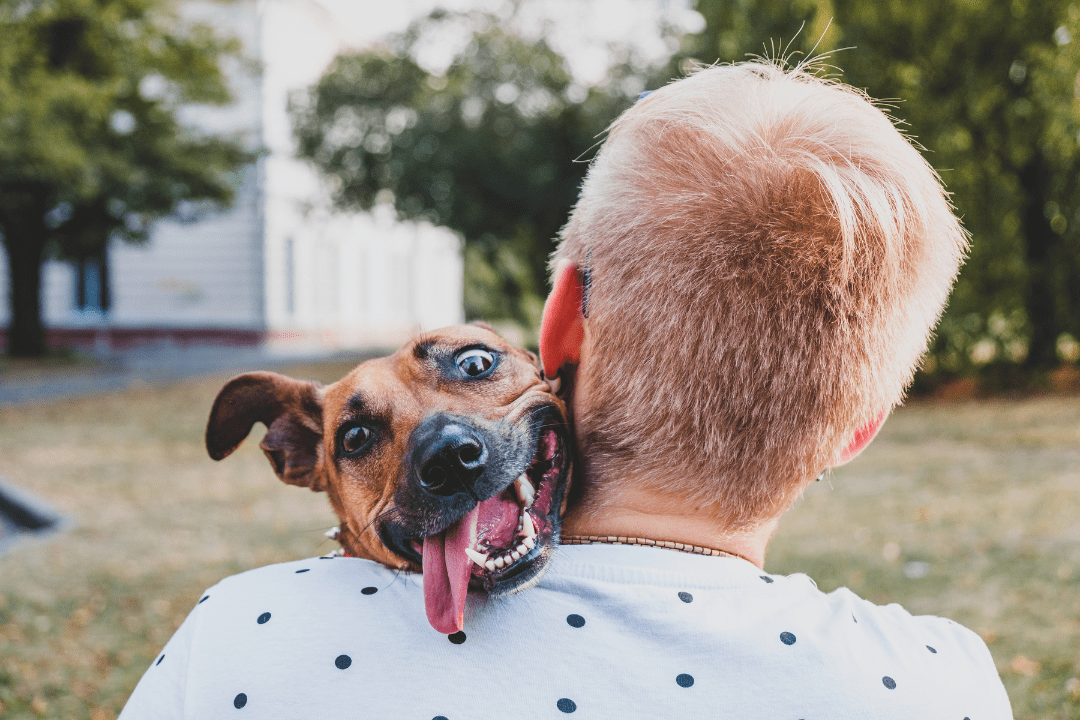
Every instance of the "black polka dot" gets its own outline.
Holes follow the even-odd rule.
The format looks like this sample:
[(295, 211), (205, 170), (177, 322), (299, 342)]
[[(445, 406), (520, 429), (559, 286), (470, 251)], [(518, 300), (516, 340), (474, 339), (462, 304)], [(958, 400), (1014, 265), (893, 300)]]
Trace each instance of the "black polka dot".
[(378, 589), (375, 587), (366, 587), (361, 590), (362, 595), (372, 595), (378, 592)]
[(576, 711), (577, 707), (575, 702), (568, 698), (562, 698), (557, 701), (557, 707), (561, 712), (569, 714)]
[(317, 559), (334, 559), (333, 556), (322, 556)]
[(444, 716), (440, 716), (436, 716), (431, 720), (447, 720), (449, 719)]
[(155, 664), (155, 666), (158, 665), (160, 665), (163, 660), (165, 656), (165, 654), (162, 654), (159, 658)]
[(310, 571), (310, 568), (303, 568), (305, 569), (300, 569), (294, 572), (297, 574), (305, 573)]
[(567, 623), (572, 627), (576, 628), (580, 628), (584, 626), (585, 620), (582, 616), (575, 614), (569, 614), (566, 619)]
[(459, 631), (454, 633), (447, 636), (448, 640), (452, 643), (458, 645), (463, 644), (466, 640), (466, 635), (463, 631)]
[(246, 704), (248, 699), (245, 693), (240, 693), (235, 696), (233, 703), (235, 708), (239, 709), (243, 708)]
[(932, 653), (936, 654), (937, 652), (938, 651), (934, 648), (928, 645), (927, 644), (927, 649)]
[(338, 669), (344, 670), (350, 667), (352, 662), (351, 658), (347, 655), (342, 654), (338, 656), (335, 660), (335, 664)]
[(261, 625), (267, 623), (271, 617), (271, 613), (265, 612), (259, 615), (257, 619), (257, 623)]
[(691, 593), (687, 592), (679, 592), (678, 595), (679, 599), (685, 603), (690, 603), (693, 601), (693, 597)]
[(691, 687), (694, 683), (694, 679), (691, 675), (683, 673), (684, 674), (679, 674), (676, 678), (676, 682), (680, 687), (687, 688)]
[(209, 599), (209, 595), (205, 595), (199, 600), (197, 604), (200, 604)]
[(782, 643), (789, 646), (795, 644), (796, 640), (796, 636), (794, 634), (785, 631), (780, 634), (780, 639)]
[(888, 676), (884, 676), (882, 679), (884, 686), (889, 689), (895, 689), (896, 683), (894, 679)]
[(763, 575), (764, 576), (760, 576), (761, 579), (768, 584), (770, 584), (774, 582), (774, 581), (771, 577)]

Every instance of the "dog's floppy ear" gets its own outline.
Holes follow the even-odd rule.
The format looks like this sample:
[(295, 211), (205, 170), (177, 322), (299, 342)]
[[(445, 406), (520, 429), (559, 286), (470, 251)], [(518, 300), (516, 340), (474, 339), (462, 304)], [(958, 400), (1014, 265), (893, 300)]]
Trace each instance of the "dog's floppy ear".
[(257, 421), (265, 424), (268, 430), (260, 445), (280, 479), (287, 483), (321, 491), (325, 489), (324, 471), (321, 465), (322, 447), (322, 386), (269, 372), (252, 372), (235, 377), (223, 387), (215, 400), (207, 426), (205, 440), (207, 451), (213, 460), (220, 460), (231, 454), (245, 439)]

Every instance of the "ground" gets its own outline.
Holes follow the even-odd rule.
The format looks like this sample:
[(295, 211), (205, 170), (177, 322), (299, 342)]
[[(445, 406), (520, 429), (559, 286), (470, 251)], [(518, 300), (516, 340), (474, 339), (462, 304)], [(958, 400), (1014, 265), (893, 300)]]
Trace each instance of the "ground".
[[(323, 496), (279, 484), (253, 440), (220, 464), (206, 458), (201, 436), (211, 403), (224, 375), (159, 388), (143, 387), (99, 397), (0, 408), (0, 475), (39, 495), (76, 521), (71, 531), (0, 557), (0, 713), (5, 718), (114, 718), (139, 677), (199, 597), (201, 590), (227, 575), (261, 565), (324, 553), (336, 546), (322, 535), (335, 522)], [(1072, 396), (946, 403), (917, 402), (897, 411), (866, 454), (812, 486), (782, 523), (765, 565), (773, 573), (807, 572), (825, 591), (844, 585), (878, 603), (899, 602), (913, 612), (944, 615), (971, 627), (986, 640), (1009, 692), (1017, 718), (1080, 718), (1080, 399)], [(331, 381), (349, 368), (342, 364), (287, 368), (285, 373)]]

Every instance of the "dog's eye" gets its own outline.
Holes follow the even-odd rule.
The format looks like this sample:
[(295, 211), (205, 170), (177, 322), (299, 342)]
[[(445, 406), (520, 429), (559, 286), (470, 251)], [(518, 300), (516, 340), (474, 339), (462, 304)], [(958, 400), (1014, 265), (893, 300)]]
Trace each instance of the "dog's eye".
[(370, 440), (373, 435), (372, 429), (362, 426), (354, 426), (345, 432), (342, 438), (342, 449), (347, 453), (354, 453), (363, 448)]
[(456, 356), (455, 360), (460, 369), (468, 375), (474, 377), (478, 376), (490, 369), (494, 362), (494, 358), (492, 354), (480, 348), (466, 349)]

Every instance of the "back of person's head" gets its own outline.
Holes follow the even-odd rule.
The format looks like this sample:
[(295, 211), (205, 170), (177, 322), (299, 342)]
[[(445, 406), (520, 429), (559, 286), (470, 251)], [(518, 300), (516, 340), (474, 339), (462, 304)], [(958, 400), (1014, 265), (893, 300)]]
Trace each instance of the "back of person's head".
[(844, 447), (858, 429), (898, 403), (911, 379), (965, 252), (966, 237), (933, 170), (879, 109), (857, 90), (798, 69), (787, 71), (765, 61), (703, 69), (650, 94), (616, 120), (591, 167), (555, 258), (572, 260), (587, 282), (587, 338), (577, 379), (576, 418), (587, 480), (595, 489), (631, 477), (647, 488), (693, 504), (730, 527), (746, 527), (782, 514), (812, 478), (839, 461)]

